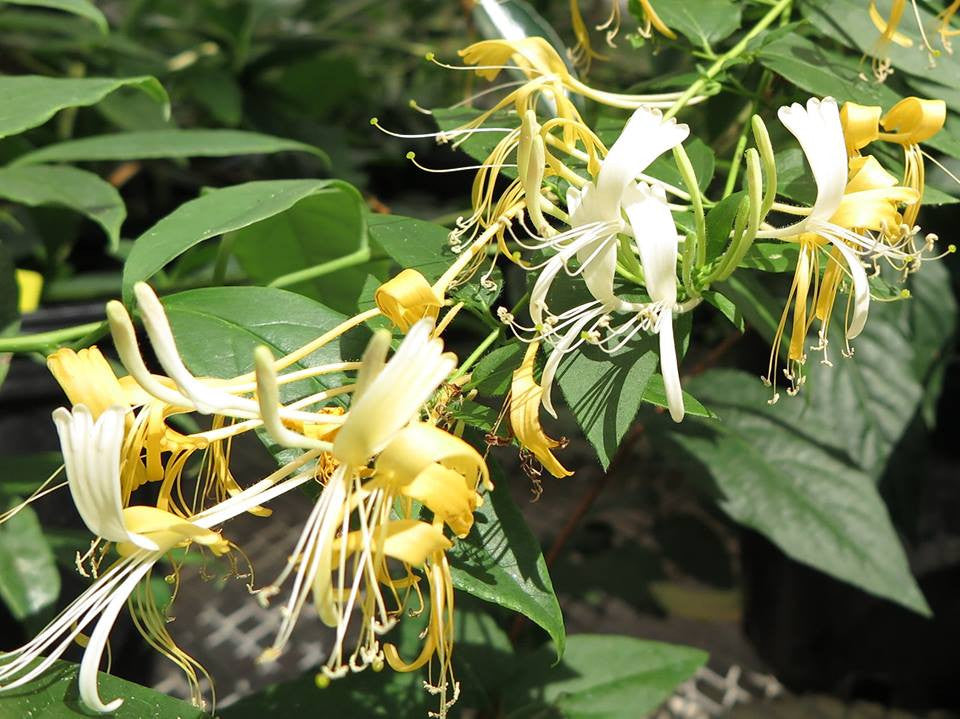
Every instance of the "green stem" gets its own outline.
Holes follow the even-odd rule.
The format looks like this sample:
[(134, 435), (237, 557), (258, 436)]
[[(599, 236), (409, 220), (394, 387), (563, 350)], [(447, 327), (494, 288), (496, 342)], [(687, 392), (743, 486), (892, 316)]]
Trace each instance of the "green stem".
[(765, 69), (761, 77), (757, 92), (742, 114), (743, 122), (734, 152), (722, 197), (726, 198), (734, 192), (748, 139), (748, 135), (752, 126), (751, 119), (757, 112), (763, 96), (769, 89), (773, 76), (769, 70)]
[(501, 331), (500, 327), (491, 331), (454, 373), (450, 379), (453, 380), (465, 374), (480, 358), (484, 353), (497, 339)]
[(220, 286), (224, 284), (228, 262), (234, 246), (236, 238), (236, 233), (231, 232), (223, 236), (220, 241), (213, 271), (212, 284), (215, 286)]
[(339, 270), (362, 264), (371, 259), (371, 252), (369, 247), (363, 247), (339, 258), (281, 276), (270, 282), (267, 286), (279, 288), (287, 287), (291, 285), (321, 277)]
[(716, 76), (722, 71), (726, 63), (742, 54), (752, 40), (774, 22), (790, 5), (793, 0), (779, 0), (741, 40), (729, 50), (720, 56), (707, 70), (704, 74), (693, 83), (687, 89), (664, 115), (664, 119), (669, 119), (675, 115)]
[(0, 352), (26, 352), (41, 351), (75, 340), (99, 333), (108, 326), (106, 320), (103, 320), (47, 332), (4, 338), (0, 338)]

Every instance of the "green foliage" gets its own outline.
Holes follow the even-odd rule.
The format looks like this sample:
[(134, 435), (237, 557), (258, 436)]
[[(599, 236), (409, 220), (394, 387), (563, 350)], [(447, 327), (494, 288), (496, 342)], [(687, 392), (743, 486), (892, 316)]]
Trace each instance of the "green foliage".
[[(47, 717), (59, 719), (71, 719), (91, 716), (89, 712), (79, 702), (77, 686), (78, 665), (63, 661), (56, 661), (51, 670), (16, 691), (0, 695), (0, 715), (15, 717)], [(110, 715), (114, 719), (210, 719), (206, 712), (187, 703), (101, 672), (96, 675), (101, 696), (109, 700), (118, 697), (125, 699), (121, 707)]]
[[(60, 577), (54, 562), (54, 557), (35, 512), (29, 507), (25, 507), (0, 527), (0, 597), (17, 620), (23, 620), (34, 615), (53, 604), (59, 595), (60, 587)], [(3, 504), (4, 510), (9, 510), (20, 504), (21, 498), (14, 497), (10, 502)]]
[(563, 656), (566, 638), (562, 615), (538, 542), (526, 525), (507, 488), (507, 477), (490, 461), (494, 490), (486, 495), (484, 503), (476, 513), (473, 527), (468, 537), (458, 542), (451, 552), (451, 567), (455, 587), (472, 595), (523, 614), (543, 628), (553, 641), (557, 657)]

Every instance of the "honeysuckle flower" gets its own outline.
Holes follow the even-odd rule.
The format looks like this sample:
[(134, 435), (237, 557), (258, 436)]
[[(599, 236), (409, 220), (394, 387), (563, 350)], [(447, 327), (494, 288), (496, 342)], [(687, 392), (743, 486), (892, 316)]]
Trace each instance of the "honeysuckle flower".
[[(915, 45), (913, 39), (898, 30), (903, 14), (906, 9), (906, 0), (892, 0), (888, 15), (884, 16), (878, 8), (876, 0), (870, 0), (868, 7), (869, 16), (874, 25), (881, 34), (870, 53), (873, 57), (873, 69), (875, 77), (882, 82), (892, 73), (890, 60), (884, 56), (885, 50), (891, 42), (903, 48), (911, 48)], [(952, 54), (951, 38), (960, 34), (960, 30), (951, 28), (950, 24), (953, 17), (960, 8), (960, 0), (955, 0), (936, 16), (939, 21), (938, 31), (944, 49)], [(913, 15), (916, 19), (917, 27), (923, 46), (927, 51), (931, 68), (935, 66), (939, 51), (934, 48), (927, 36), (916, 0), (911, 0)]]
[[(420, 419), (424, 405), (456, 365), (456, 357), (443, 351), (443, 341), (433, 336), (434, 322), (428, 318), (414, 324), (390, 360), (386, 360), (391, 336), (385, 331), (376, 332), (362, 358), (349, 410), (328, 443), (314, 442), (314, 451), (325, 451), (335, 465), (301, 534), (286, 568), (272, 585), (260, 591), (263, 600), (276, 593), (290, 575), (294, 575), (291, 596), (284, 606), (281, 626), (273, 645), (263, 654), (264, 661), (277, 657), (287, 641), (310, 593), (321, 621), (337, 629), (332, 651), (322, 671), (330, 679), (385, 661), (379, 636), (391, 628), (404, 608), (406, 590), (416, 586), (415, 567), (423, 567), (430, 583), (442, 577), (443, 553), (451, 544), (443, 529), (461, 537), (471, 530), (474, 510), (480, 505), (479, 485), (491, 486), (483, 458), (465, 442)], [(445, 712), (451, 628), (438, 619), (425, 647), (425, 661), (437, 653), (444, 668), (437, 688)], [(269, 403), (276, 392), (272, 387), (272, 366), (268, 352), (256, 353), (260, 401)], [(344, 646), (355, 609), (360, 613), (358, 644), (347, 657)], [(415, 501), (433, 517), (428, 522), (411, 516)], [(398, 560), (404, 572), (400, 578), (390, 574), (387, 559)], [(273, 422), (266, 424), (276, 440), (302, 442), (302, 438), (273, 433)], [(398, 670), (413, 670), (392, 653), (389, 660)], [(451, 586), (439, 591), (446, 607)]]
[[(585, 184), (582, 190), (570, 187), (567, 197), (570, 229), (523, 245), (531, 249), (556, 253), (542, 264), (529, 268), (541, 271), (531, 290), (529, 306), (534, 340), (546, 340), (555, 344), (542, 374), (544, 408), (555, 416), (551, 396), (552, 381), (563, 355), (588, 342), (612, 351), (621, 348), (638, 330), (663, 329), (662, 315), (672, 313), (676, 300), (675, 262), (677, 237), (663, 193), (659, 193), (671, 229), (665, 238), (649, 238), (651, 226), (657, 234), (665, 230), (660, 215), (651, 219), (647, 209), (649, 190), (634, 183), (653, 160), (685, 139), (690, 129), (672, 119), (664, 122), (659, 111), (642, 108), (635, 111), (604, 159), (594, 181)], [(668, 277), (652, 277), (658, 297), (651, 296), (652, 303), (632, 303), (620, 299), (613, 290), (621, 234), (633, 235), (635, 245), (651, 264), (651, 273), (663, 273), (666, 266), (656, 248), (672, 243), (674, 263)], [(548, 302), (551, 287), (561, 271), (581, 276), (593, 299), (557, 314), (550, 313)], [(611, 330), (612, 314), (630, 312), (633, 319)], [(674, 350), (663, 356), (667, 373), (676, 365)], [(672, 325), (660, 335), (664, 348), (672, 345)], [(674, 417), (682, 417), (682, 404), (674, 404)], [(671, 281), (674, 287), (672, 296), (666, 290)], [(576, 270), (570, 270), (569, 265), (576, 258)]]
[(547, 471), (555, 477), (560, 478), (573, 475), (557, 459), (551, 450), (561, 447), (563, 443), (546, 435), (540, 423), (539, 415), (543, 390), (534, 377), (534, 363), (540, 343), (535, 341), (529, 344), (520, 367), (512, 375), (510, 399), (510, 422), (513, 432), (521, 446), (533, 453)]
[[(199, 544), (219, 556), (229, 551), (231, 544), (211, 528), (308, 480), (312, 472), (280, 482), (276, 481), (304, 463), (294, 463), (280, 473), (203, 512), (184, 518), (147, 505), (124, 506), (121, 489), (120, 470), (128, 406), (105, 407), (96, 418), (89, 408), (78, 403), (71, 411), (61, 408), (52, 413), (61, 442), (70, 493), (85, 525), (102, 540), (115, 543), (121, 558), (98, 576), (97, 580), (30, 641), (19, 649), (0, 655), (0, 691), (11, 690), (28, 683), (47, 670), (91, 623), (96, 623), (87, 641), (78, 677), (80, 699), (87, 708), (100, 713), (114, 712), (122, 703), (122, 697), (104, 703), (97, 689), (97, 671), (113, 624), (125, 603), (164, 555), (173, 548)], [(135, 622), (149, 643), (183, 669), (189, 681), (194, 702), (202, 706), (198, 674), (204, 674), (201, 666), (177, 647), (166, 629), (166, 619), (153, 603), (152, 594), (148, 592), (134, 604), (148, 608)]]
[(31, 270), (21, 269), (17, 268), (15, 272), (15, 279), (18, 289), (18, 306), (20, 314), (25, 314), (35, 311), (39, 306), (44, 280), (41, 274)]
[[(913, 262), (916, 254), (904, 238), (891, 239), (890, 228), (902, 226), (899, 206), (909, 207), (920, 200), (914, 188), (899, 186), (876, 162), (854, 154), (874, 136), (869, 120), (879, 113), (849, 109), (845, 114), (850, 132), (846, 137), (835, 100), (810, 98), (805, 108), (797, 104), (779, 109), (779, 117), (799, 142), (810, 166), (817, 188), (816, 200), (805, 216), (796, 223), (782, 228), (761, 230), (757, 236), (782, 238), (800, 244), (800, 255), (788, 301), (775, 336), (766, 380), (774, 384), (780, 343), (791, 302), (794, 308), (786, 374), (792, 385), (789, 393), (794, 394), (803, 382), (802, 367), (805, 361), (804, 338), (814, 317), (821, 322), (819, 349), (826, 349), (827, 332), (836, 292), (844, 275), (849, 277), (852, 285), (851, 303), (846, 314), (845, 338), (848, 344), (844, 354), (850, 354), (849, 342), (863, 330), (869, 309), (870, 293), (864, 262), (883, 259), (905, 267)], [(825, 253), (827, 265), (822, 281), (819, 281), (820, 252)], [(807, 303), (813, 305), (814, 313), (808, 313)]]

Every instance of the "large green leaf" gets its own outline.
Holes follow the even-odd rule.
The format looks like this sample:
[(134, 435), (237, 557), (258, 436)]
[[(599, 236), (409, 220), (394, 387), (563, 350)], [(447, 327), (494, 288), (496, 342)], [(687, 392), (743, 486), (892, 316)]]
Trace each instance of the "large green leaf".
[(528, 528), (507, 487), (507, 479), (497, 465), (490, 462), (495, 489), (484, 497), (484, 503), (475, 513), (474, 525), (468, 537), (457, 542), (449, 554), (454, 584), (459, 589), (479, 598), (521, 613), (543, 628), (553, 640), (557, 656), (564, 654), (565, 632), (562, 616), (539, 544)]
[(504, 693), (507, 719), (532, 719), (536, 717), (556, 717), (566, 719), (616, 719), (645, 716), (656, 709), (683, 682), (690, 678), (706, 661), (708, 655), (699, 649), (613, 635), (584, 635), (571, 635), (562, 663), (554, 665), (548, 652), (542, 650), (524, 661), (525, 669)]
[(109, 30), (107, 20), (100, 10), (86, 0), (3, 0), (0, 4), (12, 4), (61, 10), (87, 19), (93, 22), (102, 33), (106, 34)]
[[(833, 448), (810, 437), (806, 431), (832, 418), (824, 412), (808, 409), (802, 425), (795, 424), (794, 414), (800, 411), (784, 400), (774, 406), (768, 405), (769, 391), (751, 374), (729, 370), (714, 370), (695, 379), (690, 383), (720, 416), (723, 421), (706, 426), (689, 422), (671, 434), (677, 443), (698, 461), (691, 473), (711, 476), (719, 492), (719, 506), (735, 520), (766, 535), (790, 557), (879, 596), (887, 598), (926, 615), (930, 610), (913, 578), (897, 535), (873, 478)], [(844, 417), (859, 409), (850, 407)]]
[[(64, 719), (88, 719), (92, 714), (79, 703), (77, 684), (78, 665), (63, 661), (57, 661), (50, 670), (32, 682), (14, 691), (0, 694), (0, 716), (9, 718)], [(202, 710), (187, 703), (164, 695), (152, 690), (110, 675), (100, 672), (97, 680), (100, 693), (106, 699), (121, 697), (125, 700), (120, 708), (110, 714), (111, 719), (208, 719), (209, 715)]]
[(126, 78), (56, 78), (40, 76), (0, 76), (0, 97), (4, 98), (0, 111), (0, 137), (18, 133), (47, 121), (58, 111), (67, 107), (86, 106), (95, 104), (111, 93), (122, 87), (131, 87), (141, 90), (165, 108), (165, 112), (169, 112), (169, 99), (162, 85), (153, 77), (145, 76)]
[(579, 425), (595, 450), (602, 466), (607, 468), (616, 452), (622, 438), (632, 424), (643, 401), (645, 389), (659, 362), (654, 340), (646, 339), (613, 355), (607, 354), (595, 347), (584, 345), (563, 361), (555, 379), (568, 405), (575, 416)]
[[(227, 378), (248, 372), (253, 368), (253, 350), (260, 345), (268, 346), (277, 356), (289, 353), (344, 321), (344, 316), (302, 295), (274, 288), (254, 287), (219, 287), (190, 290), (163, 298), (179, 349), (189, 368), (197, 375)], [(300, 381), (281, 388), (284, 402), (340, 383), (337, 375), (323, 375), (317, 378)], [(341, 360), (341, 340), (335, 340), (291, 367), (298, 369)]]
[(414, 268), (421, 272), (428, 281), (432, 282), (439, 278), (455, 259), (448, 242), (449, 230), (441, 225), (403, 216), (375, 214), (368, 217), (368, 226), (371, 239), (391, 257), (396, 263), (405, 268)]
[[(367, 259), (366, 209), (359, 194), (351, 185), (337, 181), (326, 185), (285, 210), (254, 224), (239, 229), (234, 235), (233, 252), (248, 275), (258, 283), (267, 284), (283, 276), (308, 268), (334, 262), (343, 257), (359, 256), (359, 260)], [(333, 309), (347, 313), (355, 309), (368, 272), (365, 268), (346, 266), (316, 278), (287, 285), (291, 289), (319, 300)]]
[[(712, 44), (726, 38), (740, 27), (742, 7), (728, 0), (671, 0), (656, 5), (656, 12), (668, 27), (683, 34), (695, 45), (708, 47)], [(633, 2), (632, 7), (638, 6)]]
[[(18, 330), (20, 318), (19, 305), (19, 289), (16, 279), (16, 272), (11, 256), (4, 244), (0, 243), (0, 337), (14, 333)], [(0, 384), (2, 384), (8, 371), (11, 357), (11, 353), (0, 353)]]
[(287, 211), (306, 198), (321, 194), (334, 194), (353, 203), (357, 196), (356, 190), (346, 183), (335, 180), (276, 180), (252, 182), (214, 190), (182, 205), (154, 225), (136, 240), (127, 259), (123, 274), (123, 297), (129, 301), (133, 285), (137, 282), (151, 277), (168, 263), (190, 248), (206, 240), (244, 228)]
[(101, 226), (108, 236), (111, 248), (117, 248), (120, 238), (120, 228), (126, 216), (126, 211), (122, 198), (114, 187), (95, 174), (68, 166), (39, 166), (0, 168), (0, 197), (29, 206), (52, 205), (63, 206), (83, 214)]
[[(0, 525), (0, 596), (16, 620), (22, 620), (53, 604), (59, 595), (60, 587), (60, 576), (54, 560), (54, 555), (44, 536), (42, 528), (35, 512), (29, 506), (22, 509), (4, 524)], [(14, 498), (11, 502), (1, 505), (6, 510), (19, 505), (19, 498)]]
[(238, 130), (164, 129), (106, 134), (76, 139), (50, 145), (21, 156), (14, 161), (13, 166), (46, 162), (64, 162), (194, 157), (214, 157), (294, 151), (311, 153), (329, 163), (325, 153), (312, 145), (274, 136)]

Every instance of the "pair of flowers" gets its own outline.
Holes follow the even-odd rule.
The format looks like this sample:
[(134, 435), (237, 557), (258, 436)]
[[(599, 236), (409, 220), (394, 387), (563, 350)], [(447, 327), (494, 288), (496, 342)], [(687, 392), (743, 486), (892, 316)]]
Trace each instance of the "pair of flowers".
[[(102, 701), (95, 680), (111, 627), (128, 599), (136, 623), (149, 642), (186, 671), (196, 703), (202, 703), (199, 681), (204, 669), (175, 645), (166, 628), (164, 616), (141, 589), (157, 563), (174, 548), (202, 547), (223, 556), (235, 547), (217, 528), (242, 513), (270, 514), (263, 505), (283, 493), (318, 480), (324, 485), (283, 573), (258, 595), (265, 603), (291, 575), (294, 583), (276, 639), (263, 660), (277, 656), (291, 635), (302, 608), (311, 593), (319, 618), (336, 629), (333, 650), (322, 672), (330, 678), (386, 662), (398, 671), (411, 671), (431, 662), (439, 670), (431, 685), (444, 713), (459, 691), (451, 672), (453, 589), (445, 551), (470, 531), (481, 485), (491, 487), (484, 460), (469, 444), (423, 419), (425, 405), (456, 365), (456, 357), (444, 351), (431, 317), (414, 323), (389, 361), (390, 333), (376, 332), (360, 362), (342, 362), (276, 374), (358, 323), (355, 317), (287, 357), (275, 359), (265, 347), (256, 352), (254, 373), (224, 381), (194, 377), (181, 360), (161, 303), (143, 283), (135, 288), (144, 323), (165, 376), (152, 375), (145, 367), (128, 314), (118, 302), (108, 308), (117, 349), (130, 375), (118, 379), (98, 350), (61, 350), (50, 357), (50, 367), (75, 405), (54, 411), (70, 492), (83, 521), (100, 542), (114, 543), (120, 558), (97, 576), (96, 581), (28, 644), (0, 657), (0, 689), (13, 689), (39, 676), (92, 624), (80, 670), (80, 696), (86, 706), (101, 713), (115, 710), (122, 700)], [(278, 444), (304, 450), (300, 456), (244, 490), (229, 473), (229, 441), (239, 433), (263, 427)], [(428, 586), (429, 622), (421, 654), (409, 663), (379, 639), (400, 617), (414, 595), (425, 608), (419, 569)], [(355, 382), (316, 393), (286, 407), (279, 400), (280, 385), (355, 369)], [(213, 429), (189, 435), (178, 433), (166, 423), (172, 415), (193, 411), (214, 416)], [(198, 449), (204, 452), (203, 480), (193, 493), (180, 487), (187, 456)], [(156, 502), (140, 505), (132, 501), (141, 483), (159, 482)], [(348, 411), (328, 402), (344, 394), (352, 395)], [(356, 622), (357, 647), (350, 653), (344, 650)]]

